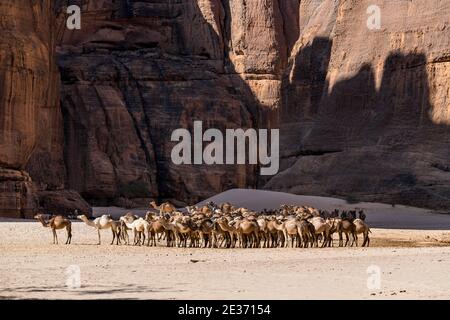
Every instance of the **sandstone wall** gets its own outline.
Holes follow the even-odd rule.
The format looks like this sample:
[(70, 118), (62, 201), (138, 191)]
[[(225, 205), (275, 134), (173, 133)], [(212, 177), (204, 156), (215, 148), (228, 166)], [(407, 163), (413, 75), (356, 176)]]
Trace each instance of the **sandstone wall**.
[[(61, 98), (65, 124), (66, 140), (65, 160), (68, 168), (68, 185), (92, 201), (110, 203), (127, 197), (139, 203), (142, 198), (174, 198), (187, 202), (193, 202), (233, 187), (257, 187), (258, 181), (256, 166), (176, 166), (171, 163), (170, 153), (174, 143), (170, 142), (170, 135), (175, 128), (191, 128), (194, 120), (203, 120), (206, 128), (243, 128), (258, 127), (266, 120), (264, 108), (269, 110), (277, 107), (280, 101), (281, 76), (287, 63), (289, 49), (293, 46), (298, 28), (298, 6), (293, 2), (282, 7), (277, 0), (253, 1), (186, 0), (182, 1), (133, 1), (117, 3), (113, 1), (84, 1), (82, 31), (66, 31), (61, 38), (59, 61), (62, 78)], [(281, 8), (294, 9), (288, 14), (282, 14)]]
[[(449, 102), (450, 2), (435, 0), (388, 1), (375, 0), (177, 0), (117, 1), (109, 0), (5, 1), (0, 4), (2, 38), (0, 42), (0, 189), (0, 207), (17, 216), (36, 206), (63, 208), (83, 201), (68, 189), (74, 189), (93, 204), (130, 206), (146, 203), (149, 198), (174, 199), (191, 203), (227, 189), (237, 187), (256, 187), (302, 194), (337, 196), (353, 201), (366, 200), (408, 204), (445, 210), (449, 209), (450, 107)], [(258, 176), (259, 170), (254, 166), (174, 166), (170, 159), (172, 130), (182, 127), (190, 128), (195, 120), (203, 120), (206, 128), (281, 128), (281, 171), (272, 178)], [(82, 6), (82, 30), (69, 31), (65, 27), (64, 8), (70, 3)], [(381, 30), (367, 29), (367, 7), (374, 4), (381, 8)]]
[[(450, 155), (449, 124), (450, 26), (449, 21), (450, 3), (446, 1), (328, 1), (303, 1), (300, 11), (308, 13), (308, 17), (301, 25), (301, 35), (295, 46), (283, 84), (283, 100), (280, 116), (281, 136), (283, 140), (283, 172), (272, 179), (265, 188), (303, 194), (336, 195), (353, 200), (365, 200), (407, 204), (448, 210), (450, 197), (448, 160)], [(367, 29), (367, 7), (376, 3), (381, 9), (381, 30)]]

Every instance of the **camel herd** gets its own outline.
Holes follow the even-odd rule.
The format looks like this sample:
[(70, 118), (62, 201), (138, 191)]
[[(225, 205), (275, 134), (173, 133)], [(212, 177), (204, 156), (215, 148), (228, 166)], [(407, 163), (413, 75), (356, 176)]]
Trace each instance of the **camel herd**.
[[(327, 212), (306, 206), (283, 205), (277, 210), (255, 212), (242, 207), (238, 208), (228, 203), (217, 205), (211, 201), (203, 207), (191, 206), (186, 207), (187, 212), (180, 212), (171, 204), (167, 202), (157, 206), (155, 202), (149, 203), (156, 211), (148, 211), (144, 217), (140, 217), (130, 212), (115, 220), (109, 215), (103, 215), (91, 221), (86, 215), (80, 215), (76, 217), (88, 226), (95, 228), (98, 234), (98, 244), (102, 244), (100, 230), (108, 229), (112, 231), (113, 238), (111, 244), (139, 245), (156, 246), (158, 242), (163, 241), (167, 247), (238, 248), (315, 247), (333, 247), (333, 234), (338, 234), (338, 246), (358, 246), (358, 236), (362, 234), (363, 240), (362, 246), (369, 246), (370, 242), (369, 235), (370, 229), (365, 220), (365, 215), (362, 210), (338, 211)], [(66, 244), (70, 244), (72, 236), (71, 220), (62, 216), (55, 216), (46, 221), (41, 213), (34, 217), (44, 226), (52, 229), (54, 245), (58, 243), (56, 230), (67, 229), (67, 239)], [(131, 242), (128, 230), (133, 237)]]

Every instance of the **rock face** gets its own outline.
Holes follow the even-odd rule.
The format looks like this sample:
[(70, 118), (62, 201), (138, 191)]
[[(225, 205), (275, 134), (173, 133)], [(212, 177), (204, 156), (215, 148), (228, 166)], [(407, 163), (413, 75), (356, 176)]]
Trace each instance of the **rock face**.
[[(0, 40), (0, 122), (0, 188), (0, 209), (13, 204), (15, 215), (36, 203), (48, 203), (58, 192), (66, 198), (59, 202), (68, 205), (74, 197), (63, 189), (74, 189), (92, 204), (145, 204), (150, 199), (175, 199), (191, 203), (231, 188), (264, 188), (295, 193), (344, 197), (352, 201), (365, 200), (407, 204), (446, 210), (450, 209), (450, 131), (449, 77), (450, 73), (450, 4), (440, 0), (375, 1), (381, 10), (381, 29), (371, 30), (367, 27), (369, 0), (195, 0), (164, 1), (160, 0), (4, 1), (0, 5), (1, 18), (0, 29), (7, 35)], [(174, 142), (169, 141), (172, 130), (179, 128), (191, 129), (194, 120), (202, 120), (205, 128), (280, 128), (281, 171), (273, 177), (260, 177), (257, 166), (233, 166), (173, 165), (170, 156)], [(82, 5), (82, 29), (70, 31), (65, 28), (64, 11), (68, 3)]]
[(264, 188), (302, 194), (335, 195), (353, 200), (381, 201), (447, 210), (450, 206), (449, 134), (450, 108), (449, 94), (450, 58), (450, 3), (440, 1), (413, 1), (401, 2), (385, 1), (381, 3), (381, 30), (370, 30), (367, 26), (367, 9), (374, 1), (301, 1), (301, 35), (294, 48), (283, 83), (282, 106), (279, 110), (282, 144), (283, 171), (268, 182)]
[(59, 62), (62, 79), (61, 97), (66, 141), (65, 161), (67, 165), (68, 185), (93, 203), (103, 204), (112, 203), (119, 198), (175, 198), (191, 203), (233, 187), (256, 187), (258, 183), (257, 166), (173, 166), (170, 156), (175, 143), (170, 141), (171, 132), (178, 128), (192, 128), (194, 120), (202, 120), (206, 128), (256, 128), (266, 120), (265, 109), (275, 108), (279, 105), (282, 74), (287, 64), (289, 46), (293, 46), (298, 28), (298, 9), (294, 0), (288, 9), (295, 9), (289, 14), (282, 14), (278, 1), (226, 1), (210, 0), (196, 1), (185, 0), (176, 2), (158, 1), (87, 1), (83, 7), (82, 31), (64, 31), (59, 50)]
[[(1, 17), (0, 30), (2, 37), (0, 41), (0, 188), (0, 210), (2, 214), (15, 217), (30, 216), (36, 205), (36, 198), (30, 176), (24, 171), (26, 166), (33, 161), (34, 154), (44, 154), (50, 149), (49, 145), (55, 142), (57, 147), (55, 152), (62, 151), (62, 131), (58, 132), (58, 126), (62, 123), (57, 120), (48, 132), (50, 119), (59, 115), (58, 103), (58, 88), (57, 69), (53, 62), (54, 43), (52, 41), (51, 22), (54, 18), (50, 0), (38, 1), (22, 1), (5, 0), (0, 3), (0, 13)], [(58, 173), (49, 171), (49, 176)], [(46, 168), (44, 164), (40, 169)], [(44, 177), (43, 181), (49, 180)]]
[(52, 0), (33, 1), (29, 0), (6, 0), (0, 2), (0, 31), (2, 35), (0, 42), (0, 216), (23, 217), (31, 217), (39, 207), (38, 189), (62, 190), (65, 186), (65, 171), (63, 157), (64, 138), (62, 117), (59, 106), (59, 73), (55, 61), (55, 47), (53, 27), (55, 21)]

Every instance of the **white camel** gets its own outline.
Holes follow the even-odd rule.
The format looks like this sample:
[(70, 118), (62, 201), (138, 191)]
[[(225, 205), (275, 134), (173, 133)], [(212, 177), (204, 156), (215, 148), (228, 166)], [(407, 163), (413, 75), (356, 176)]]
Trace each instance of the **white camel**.
[(140, 245), (141, 243), (141, 238), (140, 240), (141, 233), (143, 237), (142, 244), (145, 244), (146, 235), (147, 233), (147, 246), (149, 246), (151, 238), (151, 234), (152, 224), (148, 221), (142, 218), (140, 218), (131, 222), (128, 220), (126, 216), (124, 216), (119, 219), (125, 223), (126, 227), (132, 230), (134, 235), (134, 245)]
[(117, 243), (118, 245), (119, 237), (119, 229), (118, 222), (113, 220), (110, 215), (103, 215), (99, 217), (92, 221), (88, 219), (89, 218), (85, 215), (79, 215), (76, 219), (82, 220), (85, 224), (89, 226), (97, 229), (98, 235), (98, 245), (102, 244), (101, 243), (101, 239), (100, 230), (108, 229), (112, 229), (113, 239), (111, 243), (112, 245), (117, 238)]

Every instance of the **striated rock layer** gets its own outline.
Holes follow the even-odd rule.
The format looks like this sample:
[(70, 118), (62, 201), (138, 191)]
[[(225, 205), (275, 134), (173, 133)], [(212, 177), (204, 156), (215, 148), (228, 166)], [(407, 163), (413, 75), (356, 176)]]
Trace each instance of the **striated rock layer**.
[(113, 203), (120, 198), (173, 198), (191, 203), (233, 187), (248, 188), (257, 187), (259, 179), (256, 166), (233, 166), (173, 165), (170, 156), (174, 143), (170, 141), (171, 132), (178, 128), (192, 128), (194, 120), (202, 120), (205, 128), (240, 128), (265, 127), (266, 111), (279, 106), (282, 72), (287, 65), (288, 53), (298, 35), (298, 6), (293, 2), (285, 8), (293, 11), (283, 15), (279, 1), (183, 1), (86, 1), (83, 7), (82, 31), (64, 31), (59, 50), (59, 62), (62, 79), (61, 97), (65, 126), (66, 149), (65, 154), (69, 186), (94, 203)]
[[(37, 190), (63, 190), (65, 186), (65, 170), (63, 158), (63, 149), (64, 141), (62, 117), (59, 105), (59, 73), (55, 61), (54, 13), (52, 0), (33, 1), (29, 0), (5, 0), (0, 2), (0, 31), (2, 35), (0, 42), (0, 216), (23, 217), (31, 217), (39, 208), (40, 199)], [(79, 203), (75, 201), (70, 207), (78, 207)]]
[(279, 110), (282, 144), (282, 166), (284, 171), (274, 177), (264, 187), (268, 189), (305, 194), (342, 196), (349, 199), (398, 203), (449, 210), (450, 204), (450, 172), (449, 168), (450, 150), (450, 83), (450, 3), (446, 1), (376, 1), (381, 10), (381, 30), (370, 30), (367, 26), (367, 8), (375, 2), (358, 0), (328, 1), (301, 1), (301, 34), (290, 57), (290, 63), (283, 80), (282, 106)]
[[(64, 189), (74, 189), (92, 204), (133, 206), (146, 203), (150, 199), (174, 199), (191, 203), (230, 188), (262, 188), (296, 193), (344, 197), (351, 201), (362, 200), (407, 204), (445, 210), (450, 209), (450, 131), (449, 77), (450, 73), (450, 2), (439, 0), (385, 1), (361, 0), (180, 0), (174, 1), (156, 0), (4, 1), (0, 5), (1, 19), (0, 28), (6, 36), (0, 40), (0, 126), (0, 188), (0, 209), (16, 201), (14, 212), (19, 213), (37, 203), (46, 208), (70, 206), (77, 197)], [(203, 120), (205, 128), (281, 128), (281, 170), (274, 177), (260, 177), (257, 166), (177, 166), (172, 164), (170, 134), (176, 128), (192, 128), (194, 120)], [(82, 30), (69, 31), (65, 27), (65, 7), (70, 3), (82, 6)], [(367, 7), (376, 4), (381, 10), (381, 30), (369, 30)], [(64, 198), (56, 199), (59, 192)]]

